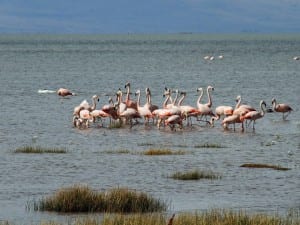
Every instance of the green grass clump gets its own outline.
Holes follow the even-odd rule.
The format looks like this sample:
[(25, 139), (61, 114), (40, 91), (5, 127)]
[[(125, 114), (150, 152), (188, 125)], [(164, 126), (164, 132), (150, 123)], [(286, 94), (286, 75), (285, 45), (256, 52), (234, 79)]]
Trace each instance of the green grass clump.
[(176, 172), (169, 177), (171, 178), (181, 180), (191, 180), (208, 179), (220, 179), (221, 177), (220, 175), (215, 173), (211, 171), (200, 171), (197, 169), (194, 170), (185, 172)]
[(52, 196), (44, 198), (34, 204), (34, 209), (41, 211), (47, 211), (64, 212), (62, 213), (71, 212), (99, 212), (122, 213), (134, 213), (157, 212), (166, 210), (166, 205), (165, 203), (153, 198), (145, 193), (139, 192), (125, 188), (118, 188), (112, 189), (106, 192), (97, 192), (92, 190), (86, 186), (76, 185), (71, 187), (65, 188), (59, 190)]
[(219, 144), (213, 143), (204, 143), (206, 144), (195, 145), (194, 148), (226, 148), (226, 147)]
[(168, 149), (149, 149), (143, 152), (144, 155), (181, 155), (185, 154), (185, 152), (181, 150), (176, 151)]
[(50, 153), (55, 153), (60, 154), (67, 153), (66, 149), (62, 148), (48, 148), (37, 146), (23, 146), (25, 147), (20, 147), (15, 150), (14, 152), (17, 153), (33, 153), (37, 154)]
[(282, 171), (290, 170), (290, 168), (282, 167), (278, 165), (263, 164), (253, 163), (249, 163), (247, 164), (243, 164), (239, 167), (254, 168), (267, 168), (277, 170), (284, 170)]

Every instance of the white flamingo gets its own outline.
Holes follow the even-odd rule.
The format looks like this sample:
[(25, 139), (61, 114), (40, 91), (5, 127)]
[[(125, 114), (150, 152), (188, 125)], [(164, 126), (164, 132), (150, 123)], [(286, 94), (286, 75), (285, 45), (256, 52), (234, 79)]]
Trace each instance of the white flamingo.
[(137, 110), (140, 116), (144, 117), (144, 120), (145, 124), (148, 123), (150, 118), (153, 118), (152, 112), (150, 111), (149, 106), (148, 104), (143, 105), (145, 106), (140, 106), (140, 90), (137, 90), (135, 94), (136, 96), (137, 94)]

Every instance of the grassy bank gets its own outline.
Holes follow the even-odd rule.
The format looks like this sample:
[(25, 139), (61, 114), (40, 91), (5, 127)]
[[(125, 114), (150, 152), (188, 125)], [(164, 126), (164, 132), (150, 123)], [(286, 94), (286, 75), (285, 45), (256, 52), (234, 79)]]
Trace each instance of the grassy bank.
[[(205, 211), (204, 212), (184, 213), (180, 213), (175, 215), (173, 221), (170, 221), (171, 216), (159, 213), (143, 214), (131, 214), (127, 215), (123, 214), (106, 214), (102, 217), (98, 216), (90, 216), (87, 218), (80, 219), (76, 219), (72, 224), (79, 225), (300, 225), (299, 211), (297, 213), (284, 216), (260, 214), (250, 214), (243, 211), (222, 210), (216, 209)], [(52, 222), (44, 222), (40, 224), (47, 225), (62, 225), (62, 223)], [(3, 224), (10, 225), (6, 222), (0, 223)]]
[(14, 153), (30, 153), (37, 154), (50, 153), (54, 154), (54, 153), (58, 154), (62, 154), (67, 153), (67, 150), (63, 148), (49, 148), (38, 146), (23, 146), (25, 147), (20, 147), (15, 150)]

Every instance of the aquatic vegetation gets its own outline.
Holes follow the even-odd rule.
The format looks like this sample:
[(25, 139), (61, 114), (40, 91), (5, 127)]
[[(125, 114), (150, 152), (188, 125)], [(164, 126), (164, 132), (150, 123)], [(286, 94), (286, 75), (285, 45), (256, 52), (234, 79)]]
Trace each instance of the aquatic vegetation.
[[(200, 212), (191, 212), (175, 214), (175, 216), (172, 223), (168, 223), (170, 216), (163, 214), (159, 213), (143, 214), (133, 214), (129, 215), (119, 214), (105, 214), (102, 220), (94, 216), (91, 216), (87, 218), (78, 219), (72, 224), (77, 225), (115, 225), (119, 224), (126, 225), (164, 225), (168, 224), (177, 225), (207, 225), (211, 224), (220, 225), (239, 225), (243, 224), (248, 225), (300, 225), (300, 220), (299, 215), (290, 215), (284, 216), (261, 214), (246, 213), (245, 211), (239, 211), (216, 209), (211, 209), (211, 210)], [(43, 222), (42, 225), (60, 225), (60, 223), (54, 222)], [(9, 225), (9, 223), (1, 223), (4, 224)]]
[(290, 170), (290, 168), (282, 167), (278, 165), (263, 164), (255, 163), (250, 163), (246, 164), (243, 164), (239, 167), (254, 168), (267, 168), (277, 170), (284, 170), (282, 171)]
[(176, 151), (169, 149), (149, 149), (143, 152), (144, 155), (181, 155), (185, 154), (185, 151), (180, 150)]
[(165, 211), (167, 207), (165, 203), (148, 195), (148, 194), (125, 188), (118, 188), (112, 189), (106, 192), (97, 192), (86, 186), (80, 185), (76, 185), (71, 187), (59, 189), (54, 195), (44, 198), (34, 203), (34, 210), (44, 211), (67, 212), (99, 212), (122, 213), (135, 213), (156, 212)]
[(226, 148), (226, 147), (219, 144), (213, 143), (204, 143), (206, 144), (195, 145), (194, 148)]
[(111, 150), (104, 151), (105, 153), (112, 154), (128, 154), (131, 152), (127, 149), (121, 149), (119, 150), (115, 150), (117, 151)]
[(20, 147), (15, 150), (14, 152), (17, 153), (33, 153), (37, 154), (48, 153), (55, 153), (60, 154), (67, 153), (67, 150), (63, 148), (48, 148), (37, 146), (23, 146), (25, 147)]
[(176, 172), (169, 177), (171, 178), (181, 180), (191, 180), (208, 179), (220, 179), (221, 177), (220, 175), (211, 171), (201, 171), (197, 169), (194, 170), (185, 172)]

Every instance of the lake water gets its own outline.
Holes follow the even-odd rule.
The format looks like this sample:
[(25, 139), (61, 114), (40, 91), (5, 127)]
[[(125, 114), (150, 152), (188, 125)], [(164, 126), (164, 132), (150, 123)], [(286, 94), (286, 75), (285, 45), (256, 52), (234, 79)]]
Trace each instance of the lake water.
[[(163, 35), (129, 35), (0, 35), (0, 91), (1, 95), (0, 142), (0, 221), (6, 220), (19, 224), (37, 223), (41, 221), (70, 221), (77, 215), (61, 215), (54, 213), (44, 213), (27, 210), (26, 206), (33, 201), (52, 194), (58, 189), (76, 184), (86, 184), (96, 190), (105, 190), (116, 187), (127, 187), (148, 193), (169, 203), (168, 212), (203, 210), (213, 208), (242, 209), (247, 211), (286, 214), (288, 209), (300, 209), (300, 116), (299, 111), (300, 97), (300, 62), (292, 59), (300, 54), (300, 35), (207, 35), (185, 34)], [(265, 100), (270, 108), (273, 97), (292, 106), (293, 111), (284, 122), (280, 113), (269, 113), (257, 121), (255, 133), (249, 128), (244, 132), (230, 130), (225, 132), (218, 120), (213, 128), (195, 122), (194, 126), (175, 131), (165, 128), (158, 130), (155, 126), (145, 127), (141, 124), (131, 128), (111, 129), (95, 126), (82, 130), (74, 128), (72, 124), (73, 108), (86, 98), (90, 102), (94, 93), (101, 97), (97, 108), (108, 103), (108, 97), (124, 86), (127, 81), (131, 82), (132, 93), (138, 89), (142, 90), (141, 102), (145, 102), (144, 88), (151, 87), (153, 102), (161, 107), (163, 100), (162, 94), (165, 86), (187, 92), (185, 103), (196, 106), (197, 88), (212, 85), (215, 89), (212, 94), (213, 106), (224, 105), (234, 106), (236, 96), (241, 95), (244, 102), (259, 108), (259, 100)], [(183, 181), (174, 180), (166, 177), (178, 171), (182, 172), (194, 169), (209, 170), (221, 174), (222, 178), (215, 180)], [(15, 154), (16, 147), (33, 146), (67, 148), (67, 154)], [(185, 155), (147, 156), (139, 154), (150, 148), (166, 148), (186, 151)], [(267, 169), (249, 169), (239, 167), (245, 163), (266, 163), (291, 168), (287, 172)], [(65, 99), (52, 93), (44, 94), (38, 93), (39, 89), (55, 90), (65, 86), (78, 94)], [(194, 148), (207, 143), (220, 145), (226, 148)], [(215, 55), (215, 60), (209, 61), (202, 58), (207, 55)], [(120, 154), (120, 150), (128, 150), (128, 154)], [(223, 55), (224, 59), (218, 59), (218, 55)], [(208, 101), (205, 94), (203, 101)]]

